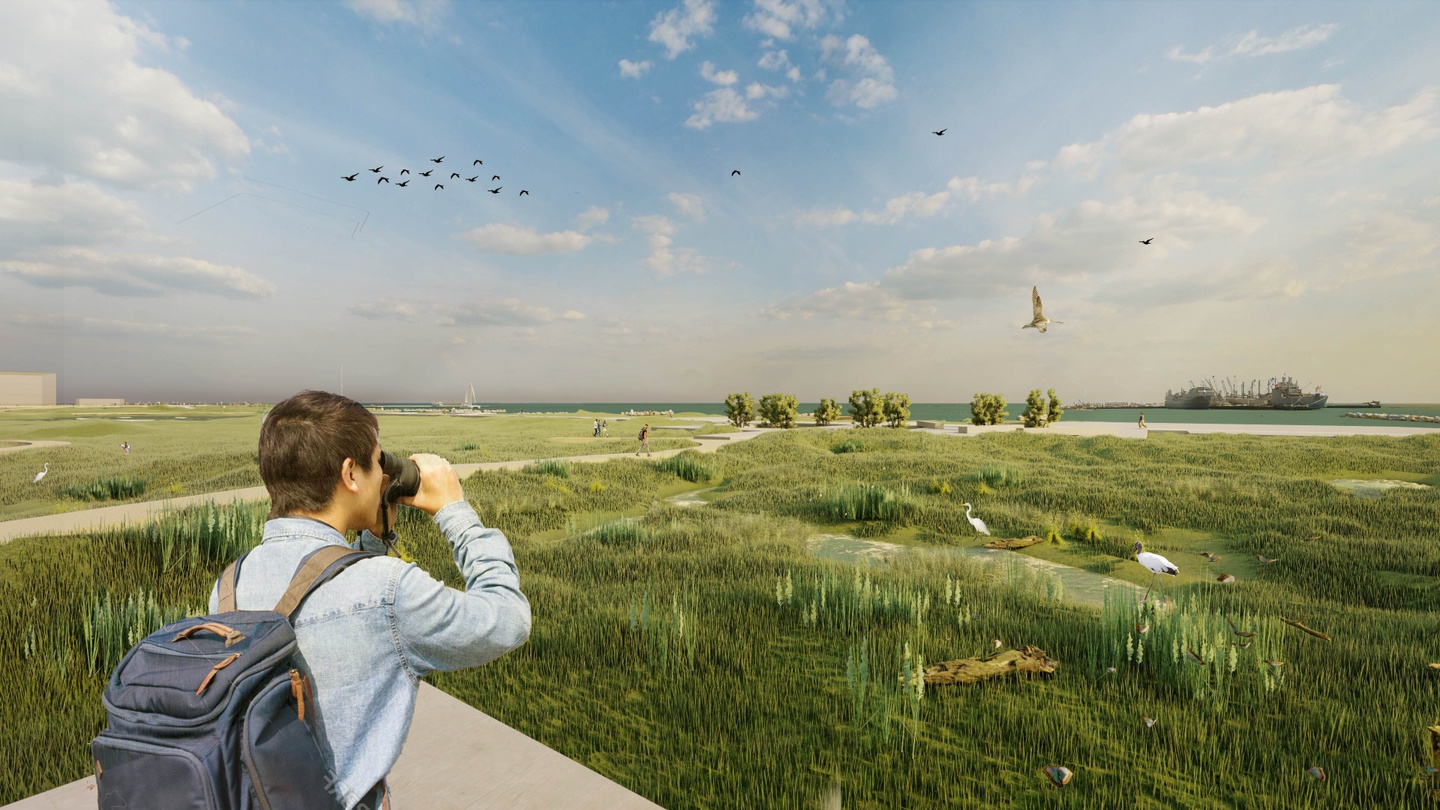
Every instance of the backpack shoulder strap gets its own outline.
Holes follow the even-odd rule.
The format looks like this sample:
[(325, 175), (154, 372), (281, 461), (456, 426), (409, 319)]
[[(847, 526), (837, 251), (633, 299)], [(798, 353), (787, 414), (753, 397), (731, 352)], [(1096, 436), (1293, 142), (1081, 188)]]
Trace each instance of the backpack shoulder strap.
[(384, 556), (377, 553), (355, 550), (345, 545), (331, 544), (308, 554), (302, 560), (285, 593), (273, 610), (289, 620), (306, 597), (322, 584), (353, 563), (365, 558)]
[(218, 582), (218, 609), (221, 614), (236, 611), (236, 587), (242, 562), (249, 552), (248, 550), (223, 570)]

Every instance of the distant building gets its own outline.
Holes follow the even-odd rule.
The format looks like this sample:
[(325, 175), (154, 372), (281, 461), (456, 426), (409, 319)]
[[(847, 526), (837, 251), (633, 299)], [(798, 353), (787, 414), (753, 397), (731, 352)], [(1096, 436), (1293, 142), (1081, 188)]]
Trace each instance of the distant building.
[(56, 372), (0, 372), (0, 405), (41, 406), (56, 406)]
[(77, 398), (74, 405), (84, 407), (107, 406), (122, 406), (126, 404), (124, 398)]

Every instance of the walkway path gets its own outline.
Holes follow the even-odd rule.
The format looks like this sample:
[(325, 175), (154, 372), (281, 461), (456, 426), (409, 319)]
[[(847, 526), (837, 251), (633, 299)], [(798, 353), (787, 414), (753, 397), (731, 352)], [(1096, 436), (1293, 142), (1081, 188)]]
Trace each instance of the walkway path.
[[(212, 502), (249, 501), (269, 498), (264, 485), (241, 489), (220, 491), (182, 497), (81, 510), (58, 514), (0, 522), (0, 544), (17, 537), (41, 535), (49, 536), (129, 523), (143, 523), (164, 510)], [(700, 452), (715, 452), (718, 448), (754, 438), (771, 429), (748, 428), (738, 433), (705, 435), (692, 437), (701, 446), (655, 451), (653, 458), (665, 458), (691, 449)], [(537, 458), (509, 461), (452, 465), (463, 480), (478, 470), (518, 470), (535, 463)], [(569, 462), (595, 462), (635, 457), (633, 452), (562, 457)]]

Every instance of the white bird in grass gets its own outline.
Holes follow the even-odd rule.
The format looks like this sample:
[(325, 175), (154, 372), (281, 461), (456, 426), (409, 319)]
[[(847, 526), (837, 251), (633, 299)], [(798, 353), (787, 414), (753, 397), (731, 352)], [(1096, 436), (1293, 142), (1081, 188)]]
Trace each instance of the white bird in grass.
[(42, 471), (36, 474), (32, 482), (38, 484), (47, 475), (48, 471), (48, 462), (46, 462)]
[(988, 529), (984, 521), (976, 517), (971, 516), (972, 505), (968, 502), (963, 504), (965, 506), (968, 520), (978, 533), (990, 536)]
[(1161, 574), (1167, 574), (1173, 576), (1178, 575), (1178, 567), (1162, 556), (1142, 551), (1142, 541), (1136, 541), (1132, 550), (1136, 556), (1136, 560), (1144, 567), (1152, 572), (1152, 578), (1151, 583), (1142, 602), (1146, 601), (1155, 581), (1155, 577)]
[(1031, 323), (1022, 326), (1022, 328), (1035, 328), (1041, 333), (1046, 333), (1048, 324), (1053, 323), (1064, 323), (1047, 318), (1043, 313), (1041, 300), (1038, 294), (1038, 287), (1032, 287), (1032, 300), (1033, 318)]

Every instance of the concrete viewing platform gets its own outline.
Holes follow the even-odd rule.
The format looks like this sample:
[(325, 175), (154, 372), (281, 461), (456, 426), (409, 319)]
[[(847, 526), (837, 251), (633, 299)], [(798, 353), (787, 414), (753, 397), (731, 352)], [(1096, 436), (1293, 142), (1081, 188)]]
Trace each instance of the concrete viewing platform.
[[(415, 713), (402, 752), (388, 779), (392, 795), (391, 810), (474, 810), (494, 808), (517, 810), (563, 807), (569, 810), (662, 810), (656, 804), (428, 684), (420, 684)], [(3, 810), (95, 810), (98, 802), (94, 775), (8, 805)]]

